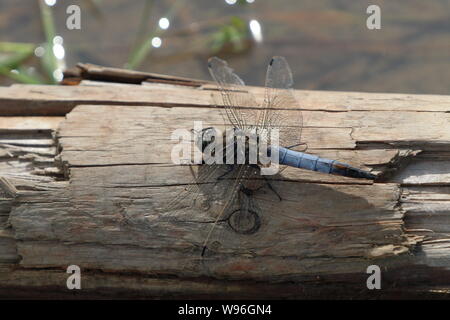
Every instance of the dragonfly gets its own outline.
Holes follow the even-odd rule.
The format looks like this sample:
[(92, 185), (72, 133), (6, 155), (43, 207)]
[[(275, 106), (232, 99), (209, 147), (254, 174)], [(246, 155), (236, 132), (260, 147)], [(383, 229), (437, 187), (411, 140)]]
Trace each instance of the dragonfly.
[[(217, 86), (223, 104), (218, 108), (222, 114), (227, 132), (248, 134), (256, 145), (264, 143), (268, 146), (269, 154), (276, 154), (275, 161), (281, 166), (277, 174), (290, 167), (361, 179), (375, 179), (376, 175), (339, 161), (323, 158), (306, 152), (307, 146), (301, 139), (303, 124), (301, 108), (294, 93), (292, 72), (284, 57), (276, 56), (270, 60), (266, 74), (264, 98), (261, 103), (251, 94), (241, 79), (225, 61), (215, 57), (208, 59), (208, 69)], [(275, 175), (263, 175), (262, 171), (268, 164), (259, 162), (252, 163), (247, 159), (250, 142), (247, 138), (244, 148), (239, 151), (244, 154), (245, 161), (239, 163), (227, 162), (203, 162), (194, 169), (190, 166), (193, 180), (168, 203), (167, 211), (174, 212), (194, 206), (210, 213), (210, 218), (198, 224), (208, 229), (202, 233), (205, 237), (200, 247), (202, 258), (209, 252), (216, 250), (218, 245), (231, 238), (254, 235), (260, 228), (264, 218), (264, 213), (255, 196), (262, 188), (272, 193), (277, 201), (283, 201), (283, 195), (277, 191)], [(204, 154), (213, 141), (218, 142), (217, 135), (222, 140), (224, 158), (232, 151), (235, 160), (238, 153), (236, 139), (221, 138), (215, 127), (208, 127), (196, 132), (195, 145)], [(277, 145), (271, 145), (271, 132), (278, 132)], [(178, 214), (168, 214), (167, 217), (177, 220)]]

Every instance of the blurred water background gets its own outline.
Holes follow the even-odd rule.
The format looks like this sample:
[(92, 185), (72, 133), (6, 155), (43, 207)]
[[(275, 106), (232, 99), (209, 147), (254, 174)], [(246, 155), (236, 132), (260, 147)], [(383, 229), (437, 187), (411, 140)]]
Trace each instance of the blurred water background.
[[(287, 57), (294, 74), (297, 89), (303, 89), (444, 94), (450, 94), (450, 0), (371, 0), (132, 0), (0, 0), (0, 86), (15, 83), (56, 83), (61, 78), (63, 69), (82, 62), (210, 80), (206, 64), (207, 58), (213, 55), (225, 58), (249, 85), (262, 85), (267, 63), (274, 54)], [(381, 7), (381, 30), (370, 30), (366, 27), (367, 7), (373, 3)], [(66, 25), (67, 7), (73, 3), (81, 8), (81, 30), (69, 30)]]

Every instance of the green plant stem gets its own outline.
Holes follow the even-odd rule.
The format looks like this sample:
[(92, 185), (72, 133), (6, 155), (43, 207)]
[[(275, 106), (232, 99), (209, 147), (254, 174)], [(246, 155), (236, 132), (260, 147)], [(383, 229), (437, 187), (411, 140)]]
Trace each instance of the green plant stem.
[(31, 84), (42, 84), (44, 81), (38, 77), (32, 76), (28, 74), (27, 74), (21, 69), (17, 70), (18, 72), (16, 73), (11, 71), (11, 69), (0, 66), (0, 74), (8, 77), (14, 80), (22, 83)]
[(46, 40), (46, 44), (44, 45), (45, 51), (44, 55), (41, 60), (44, 69), (52, 83), (56, 83), (53, 76), (54, 71), (58, 68), (57, 60), (53, 53), (53, 40), (56, 34), (55, 31), (55, 26), (52, 12), (49, 6), (47, 6), (43, 0), (38, 0), (40, 9), (42, 24)]
[(8, 69), (13, 69), (17, 68), (20, 64), (32, 55), (34, 51), (34, 45), (32, 44), (13, 43), (7, 42), (0, 42), (0, 52), (12, 52), (13, 54), (0, 60), (0, 67)]
[(133, 46), (133, 50), (135, 50), (140, 42), (143, 41), (146, 31), (146, 27), (149, 19), (151, 15), (153, 4), (154, 6), (154, 0), (146, 0), (145, 3), (142, 13), (139, 25), (138, 30), (136, 34), (136, 38)]

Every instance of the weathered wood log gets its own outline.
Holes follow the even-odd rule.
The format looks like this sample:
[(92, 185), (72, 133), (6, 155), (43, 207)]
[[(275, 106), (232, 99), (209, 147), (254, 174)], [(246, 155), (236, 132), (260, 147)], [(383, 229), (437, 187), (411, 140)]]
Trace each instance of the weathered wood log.
[[(174, 142), (170, 139), (173, 129), (192, 128), (193, 120), (203, 120), (205, 125), (220, 126), (223, 121), (218, 111), (221, 105), (216, 88), (207, 82), (192, 81), (195, 85), (187, 86), (188, 80), (161, 76), (152, 83), (152, 77), (114, 69), (84, 66), (85, 79), (77, 86), (31, 86), (17, 85), (0, 89), (0, 254), (0, 295), (36, 297), (35, 289), (47, 296), (63, 296), (67, 294), (65, 269), (73, 263), (81, 267), (83, 281), (81, 296), (94, 297), (124, 293), (128, 296), (210, 298), (409, 297), (427, 295), (445, 297), (450, 279), (450, 96), (306, 91), (295, 91), (305, 117), (303, 136), (310, 153), (343, 161), (377, 174), (375, 181), (353, 179), (289, 168), (282, 172), (278, 186), (285, 201), (278, 203), (265, 193), (257, 196), (267, 215), (262, 216), (262, 228), (253, 235), (237, 235), (225, 225), (218, 226), (228, 237), (208, 256), (200, 258), (199, 251), (206, 235), (198, 225), (212, 220), (205, 211), (194, 206), (178, 213), (185, 223), (167, 222), (161, 209), (192, 177), (188, 167), (173, 164), (169, 155)], [(366, 286), (368, 265), (378, 265), (382, 271), (382, 289), (375, 293)], [(92, 73), (97, 80), (139, 79), (139, 85), (92, 81)], [(263, 98), (263, 88), (248, 87), (260, 102)]]

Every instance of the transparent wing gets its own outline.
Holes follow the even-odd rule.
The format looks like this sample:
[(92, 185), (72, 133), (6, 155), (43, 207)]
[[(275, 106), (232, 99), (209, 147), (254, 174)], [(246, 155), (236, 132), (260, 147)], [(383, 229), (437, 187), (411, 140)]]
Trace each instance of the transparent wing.
[[(189, 207), (196, 203), (200, 198), (202, 194), (201, 186), (207, 184), (213, 184), (217, 182), (217, 178), (223, 173), (224, 168), (220, 165), (213, 164), (211, 165), (202, 165), (201, 168), (198, 166), (190, 165), (190, 170), (193, 177), (189, 183), (179, 191), (175, 197), (173, 197), (163, 209), (164, 212), (170, 212), (180, 209), (184, 207)], [(167, 218), (174, 218), (176, 217), (169, 214)]]
[(293, 77), (289, 65), (284, 57), (273, 57), (269, 64), (266, 75), (266, 87), (264, 104), (259, 113), (257, 119), (258, 127), (268, 130), (269, 134), (272, 129), (279, 129), (279, 144), (284, 147), (304, 149), (304, 144), (301, 143), (301, 137), (303, 125), (303, 116), (298, 102), (294, 95), (293, 88)]
[(227, 226), (227, 223), (229, 226), (229, 220), (233, 215), (236, 210), (240, 210), (241, 206), (242, 206), (240, 194), (241, 194), (240, 190), (242, 185), (247, 178), (251, 170), (250, 165), (236, 165), (231, 175), (225, 179), (231, 182), (226, 187), (227, 191), (223, 193), (224, 197), (219, 209), (214, 213), (215, 217), (214, 221), (210, 226), (206, 237), (203, 244), (202, 252), (202, 256), (205, 254), (206, 250), (214, 250), (214, 247), (218, 245), (222, 245), (227, 242), (234, 234)]
[(228, 119), (231, 125), (236, 128), (245, 129), (249, 127), (254, 120), (258, 112), (256, 109), (258, 106), (254, 97), (245, 88), (245, 84), (224, 61), (216, 57), (209, 58), (208, 67), (211, 75), (216, 82), (221, 93), (224, 107), (224, 118)]
[(198, 247), (202, 246), (202, 255), (210, 245), (211, 241), (223, 243), (229, 235), (230, 231), (227, 227), (227, 220), (232, 209), (239, 205), (239, 199), (237, 196), (249, 169), (249, 165), (222, 165), (214, 164), (210, 165), (204, 164), (196, 166), (190, 166), (193, 178), (187, 185), (180, 190), (177, 194), (162, 210), (162, 218), (169, 222), (180, 225), (186, 223), (195, 223), (198, 230), (198, 239), (202, 240), (198, 243)]

